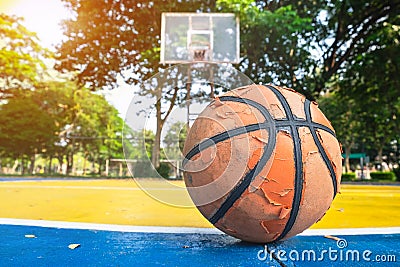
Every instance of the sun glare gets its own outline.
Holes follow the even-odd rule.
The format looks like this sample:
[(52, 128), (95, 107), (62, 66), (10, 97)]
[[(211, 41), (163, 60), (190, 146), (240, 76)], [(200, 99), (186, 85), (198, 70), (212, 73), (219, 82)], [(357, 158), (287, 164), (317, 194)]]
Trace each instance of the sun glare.
[[(24, 18), (23, 25), (31, 31), (36, 32), (43, 46), (52, 50), (55, 51), (55, 45), (61, 43), (63, 36), (61, 26), (60, 24), (62, 20), (72, 17), (72, 15), (64, 5), (61, 0), (0, 0), (0, 13), (5, 13), (9, 15), (15, 15)], [(125, 87), (110, 91), (106, 95), (106, 97), (120, 112), (124, 116), (127, 110), (127, 108), (133, 96), (133, 89), (126, 85)]]
[(6, 13), (6, 14), (19, 16), (24, 18), (23, 24), (31, 31), (36, 32), (43, 46), (51, 49), (62, 40), (62, 32), (60, 23), (64, 19), (68, 18), (71, 15), (60, 0), (5, 0), (7, 1), (2, 0), (0, 4), (0, 12)]

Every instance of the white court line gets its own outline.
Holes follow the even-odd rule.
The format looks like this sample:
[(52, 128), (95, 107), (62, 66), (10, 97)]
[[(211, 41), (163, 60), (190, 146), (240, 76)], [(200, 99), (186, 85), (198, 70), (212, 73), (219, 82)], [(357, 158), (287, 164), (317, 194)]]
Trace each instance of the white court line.
[[(135, 226), (125, 225), (103, 224), (73, 222), (57, 221), (35, 220), (20, 219), (0, 218), (0, 225), (32, 226), (53, 228), (70, 229), (93, 230), (115, 231), (122, 232), (149, 233), (171, 233), (202, 234), (224, 234), (216, 228), (205, 228), (183, 227), (173, 227), (151, 226)], [(381, 228), (365, 228), (321, 229), (309, 229), (298, 235), (301, 236), (313, 236), (336, 235), (364, 235), (387, 234), (400, 234), (400, 227), (385, 227)]]
[(32, 226), (53, 228), (70, 229), (96, 230), (113, 231), (126, 232), (149, 233), (189, 233), (212, 234), (224, 234), (216, 228), (205, 228), (183, 227), (173, 227), (151, 226), (137, 226), (123, 225), (105, 224), (87, 223), (75, 222), (57, 221), (35, 220), (18, 219), (0, 218), (0, 224), (7, 225)]
[[(82, 189), (105, 190), (113, 190), (130, 191), (134, 191), (143, 190), (139, 187), (127, 187), (105, 186), (84, 186), (62, 185), (31, 185), (9, 184), (0, 184), (0, 188), (30, 188), (57, 189)], [(149, 190), (161, 190), (159, 191), (168, 190), (186, 190), (186, 188), (173, 185), (175, 186), (169, 188), (155, 187), (147, 187), (143, 186), (144, 189)], [(360, 189), (361, 190), (353, 189), (345, 189), (340, 193), (360, 193), (371, 194), (371, 192)], [(393, 189), (383, 189), (372, 193), (374, 194), (399, 193), (400, 191)]]
[[(84, 189), (105, 190), (112, 190), (131, 191), (142, 191), (142, 188), (136, 187), (129, 188), (125, 187), (99, 186), (69, 186), (47, 185), (4, 185), (0, 184), (0, 188), (22, 188), (37, 189), (35, 188), (44, 189)], [(169, 188), (147, 187), (142, 187), (146, 190), (161, 190), (159, 191), (168, 190), (186, 190), (186, 188), (176, 186), (174, 187)]]
[[(398, 187), (394, 187), (390, 189), (374, 189), (373, 192), (381, 193), (394, 192), (398, 193), (400, 192), (400, 188)], [(346, 193), (350, 192), (351, 193), (364, 193), (368, 194), (372, 192), (367, 189), (343, 189), (342, 191)]]
[(374, 235), (379, 234), (400, 234), (400, 227), (378, 227), (376, 228), (345, 228), (323, 229), (308, 229), (306, 230), (302, 233), (299, 235), (305, 236), (326, 235)]

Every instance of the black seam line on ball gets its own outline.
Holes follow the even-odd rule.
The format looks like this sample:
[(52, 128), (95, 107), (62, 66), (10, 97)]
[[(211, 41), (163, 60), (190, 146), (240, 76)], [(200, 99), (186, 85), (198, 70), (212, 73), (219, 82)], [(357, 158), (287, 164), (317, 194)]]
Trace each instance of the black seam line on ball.
[[(336, 196), (337, 192), (337, 185), (336, 174), (333, 167), (332, 163), (327, 155), (327, 154), (318, 137), (317, 136), (316, 131), (312, 125), (310, 125), (310, 130), (315, 143), (317, 146), (318, 150), (330, 173), (331, 179), (332, 179), (333, 189), (333, 198)], [(310, 101), (306, 99), (305, 105), (305, 109), (306, 117), (307, 121), (311, 121), (313, 119), (311, 118)]]
[(250, 105), (259, 110), (266, 120), (261, 126), (268, 131), (268, 139), (267, 143), (264, 147), (264, 152), (260, 159), (257, 163), (255, 167), (249, 171), (238, 185), (230, 192), (228, 196), (219, 208), (209, 220), (213, 224), (217, 223), (226, 213), (241, 196), (244, 192), (250, 185), (253, 180), (262, 170), (265, 166), (267, 162), (270, 158), (274, 150), (276, 142), (276, 131), (272, 127), (274, 122), (270, 114), (266, 108), (259, 103), (249, 99), (236, 97), (232, 96), (219, 97), (219, 101), (229, 101), (242, 103)]
[(269, 141), (264, 147), (264, 152), (260, 159), (257, 163), (255, 167), (248, 172), (240, 183), (231, 191), (229, 195), (216, 212), (209, 220), (213, 224), (217, 223), (226, 213), (241, 196), (245, 190), (249, 187), (254, 178), (260, 173), (265, 166), (269, 159), (274, 149), (270, 149)]
[(183, 166), (185, 166), (189, 160), (199, 153), (207, 148), (213, 146), (211, 145), (216, 144), (222, 142), (235, 136), (237, 136), (243, 134), (248, 133), (262, 129), (262, 126), (259, 124), (250, 124), (252, 125), (248, 125), (241, 127), (229, 130), (216, 135), (210, 138), (206, 139), (193, 147), (187, 154), (183, 160), (182, 165)]
[(276, 128), (278, 128), (287, 127), (293, 124), (294, 125), (297, 127), (312, 127), (314, 128), (323, 130), (327, 132), (333, 136), (336, 137), (336, 135), (334, 131), (328, 127), (324, 125), (318, 123), (305, 121), (298, 121), (292, 122), (292, 123), (285, 119), (286, 120), (277, 120), (275, 124)]
[[(269, 133), (269, 137), (272, 133), (271, 129), (275, 122), (267, 109), (259, 103), (249, 99), (232, 96), (223, 96), (218, 99), (221, 101), (227, 101), (243, 103), (249, 105), (253, 106), (255, 108), (261, 113), (265, 120), (261, 125), (255, 130), (262, 129), (266, 129)], [(228, 132), (232, 131), (234, 132), (238, 129), (244, 128), (240, 127), (226, 131), (209, 138), (202, 142), (196, 145), (188, 152), (183, 160), (182, 166), (184, 166), (190, 159), (201, 151), (200, 148), (204, 149), (212, 145), (215, 140), (213, 139), (217, 139), (221, 142), (233, 136)], [(243, 127), (248, 127), (252, 125), (248, 125)], [(261, 124), (253, 124), (255, 125), (259, 125)], [(275, 146), (275, 140), (273, 146)], [(210, 105), (214, 102), (213, 101)], [(225, 137), (218, 137), (223, 136)]]
[(294, 194), (290, 216), (288, 220), (282, 233), (278, 236), (276, 240), (279, 240), (285, 237), (292, 228), (296, 220), (300, 206), (301, 198), (302, 200), (303, 180), (303, 170), (302, 155), (301, 144), (297, 126), (294, 122), (295, 118), (286, 99), (279, 90), (272, 86), (267, 85), (267, 89), (268, 88), (273, 91), (273, 92), (281, 103), (284, 109), (286, 115), (287, 121), (289, 123), (291, 135), (293, 137), (294, 151), (295, 173), (294, 190)]

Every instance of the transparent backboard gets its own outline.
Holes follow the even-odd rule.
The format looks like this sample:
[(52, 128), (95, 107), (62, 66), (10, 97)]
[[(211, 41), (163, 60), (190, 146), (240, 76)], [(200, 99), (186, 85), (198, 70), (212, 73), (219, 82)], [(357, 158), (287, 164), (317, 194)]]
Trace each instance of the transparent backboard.
[(187, 63), (187, 62), (204, 61), (218, 63), (239, 63), (240, 49), (239, 19), (232, 13), (162, 13), (161, 47), (160, 61), (164, 64)]

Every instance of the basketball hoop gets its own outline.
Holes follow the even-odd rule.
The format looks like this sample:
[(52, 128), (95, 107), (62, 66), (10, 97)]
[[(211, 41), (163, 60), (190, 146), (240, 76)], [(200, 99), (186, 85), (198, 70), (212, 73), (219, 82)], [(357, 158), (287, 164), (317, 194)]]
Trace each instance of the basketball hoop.
[(211, 59), (210, 56), (210, 48), (206, 46), (195, 46), (189, 48), (190, 55), (190, 59), (192, 62), (199, 61), (208, 61)]
[(237, 64), (240, 60), (240, 34), (239, 19), (234, 13), (189, 13), (167, 12), (162, 14), (160, 61), (163, 64), (168, 64), (191, 63), (197, 61), (206, 61), (214, 63), (230, 63)]
[(193, 60), (196, 61), (204, 61), (206, 57), (206, 50), (202, 49), (204, 50), (194, 50), (193, 53)]
[(191, 62), (200, 61), (212, 61), (212, 53), (213, 47), (212, 49), (213, 36), (212, 32), (208, 31), (195, 31), (191, 30), (193, 31), (188, 31), (188, 43), (187, 45), (189, 53), (189, 59)]
[(191, 117), (190, 106), (190, 97), (192, 68), (200, 72), (208, 71), (210, 79), (210, 98), (214, 97), (213, 75), (214, 77), (213, 69), (209, 67), (208, 63), (230, 63), (235, 64), (239, 63), (240, 53), (240, 36), (239, 17), (232, 13), (191, 13), (167, 12), (162, 14), (161, 23), (161, 35), (160, 62), (163, 64), (169, 64), (190, 63), (187, 72), (188, 81), (186, 86), (187, 90), (186, 107), (187, 105), (187, 124), (189, 130)]

